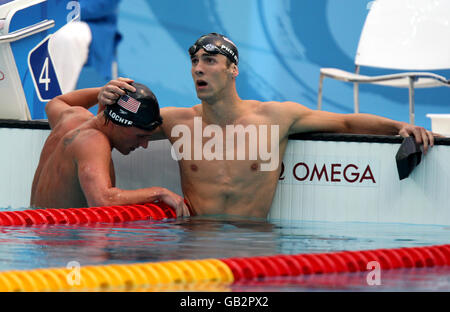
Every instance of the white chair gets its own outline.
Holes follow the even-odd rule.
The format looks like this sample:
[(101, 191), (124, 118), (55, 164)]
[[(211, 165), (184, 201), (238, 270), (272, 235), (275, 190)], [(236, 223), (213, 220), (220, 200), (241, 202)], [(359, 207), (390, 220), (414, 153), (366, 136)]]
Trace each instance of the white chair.
[[(450, 82), (447, 78), (428, 71), (446, 69), (450, 69), (450, 0), (375, 0), (366, 19), (361, 35), (355, 59), (355, 73), (348, 72), (337, 68), (321, 68), (318, 95), (318, 110), (322, 110), (322, 97), (323, 81), (325, 77), (353, 83), (354, 87), (354, 112), (359, 114), (359, 83), (367, 83), (409, 89), (409, 115), (410, 123), (414, 125), (414, 88), (421, 88), (445, 86), (450, 87)], [(400, 73), (377, 76), (366, 76), (360, 74), (360, 66), (409, 71)]]

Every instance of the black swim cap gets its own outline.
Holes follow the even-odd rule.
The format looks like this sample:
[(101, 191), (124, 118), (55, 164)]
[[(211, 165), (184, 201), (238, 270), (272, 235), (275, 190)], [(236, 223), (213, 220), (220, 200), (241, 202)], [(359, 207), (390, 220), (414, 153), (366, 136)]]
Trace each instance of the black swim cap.
[(203, 49), (207, 52), (211, 54), (217, 54), (219, 53), (225, 56), (233, 63), (237, 65), (239, 60), (238, 51), (236, 46), (231, 40), (224, 36), (220, 34), (216, 33), (210, 33), (199, 38), (188, 50), (191, 57), (192, 58), (199, 49)]
[(136, 88), (136, 92), (131, 92), (126, 89), (126, 94), (120, 97), (115, 104), (107, 105), (104, 113), (106, 117), (114, 123), (120, 126), (130, 127), (133, 126), (141, 129), (150, 131), (153, 130), (162, 124), (162, 118), (160, 115), (159, 105), (156, 97), (150, 89), (143, 84), (135, 83), (131, 83), (132, 86)]

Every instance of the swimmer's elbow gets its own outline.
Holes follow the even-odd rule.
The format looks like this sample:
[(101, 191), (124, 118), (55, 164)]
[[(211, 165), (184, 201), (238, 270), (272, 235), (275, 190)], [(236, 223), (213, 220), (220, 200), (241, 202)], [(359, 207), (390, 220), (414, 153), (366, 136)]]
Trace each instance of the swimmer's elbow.
[(352, 133), (356, 132), (354, 131), (352, 123), (347, 119), (345, 119), (340, 122), (341, 131), (339, 132), (344, 133)]
[(110, 203), (107, 201), (103, 199), (99, 198), (92, 198), (87, 200), (88, 207), (101, 207), (110, 206)]
[(92, 193), (90, 196), (86, 196), (86, 199), (89, 207), (102, 207), (107, 206), (120, 205), (122, 204), (120, 200), (120, 193), (118, 189), (114, 188), (110, 188), (102, 191), (96, 190), (93, 195)]
[(333, 118), (332, 118), (330, 123), (331, 127), (330, 132), (339, 133), (356, 133), (355, 131), (354, 118), (355, 118), (354, 114), (332, 114)]
[(56, 106), (56, 102), (58, 101), (58, 97), (56, 97), (54, 98), (48, 102), (47, 103), (44, 108), (45, 112), (47, 115), (48, 116), (52, 115), (53, 107)]
[(57, 96), (47, 103), (44, 109), (48, 119), (48, 121), (52, 129), (57, 123), (61, 117), (63, 112), (70, 108), (66, 103), (61, 100), (60, 96)]
[(58, 96), (57, 96), (52, 99), (46, 104), (44, 110), (45, 108), (46, 113), (50, 112), (57, 107), (62, 105), (62, 103), (67, 105), (63, 100), (62, 102), (61, 96), (62, 95)]

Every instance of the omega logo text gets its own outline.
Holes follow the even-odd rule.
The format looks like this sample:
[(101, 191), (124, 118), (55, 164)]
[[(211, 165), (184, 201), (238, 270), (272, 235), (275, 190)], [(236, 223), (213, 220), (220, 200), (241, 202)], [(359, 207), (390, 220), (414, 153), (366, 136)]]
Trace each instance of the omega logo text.
[(376, 184), (377, 182), (374, 172), (369, 164), (341, 163), (337, 162), (325, 163), (315, 162), (299, 161), (295, 163), (289, 169), (282, 161), (279, 181), (290, 180), (294, 182), (336, 184), (342, 183), (349, 184)]

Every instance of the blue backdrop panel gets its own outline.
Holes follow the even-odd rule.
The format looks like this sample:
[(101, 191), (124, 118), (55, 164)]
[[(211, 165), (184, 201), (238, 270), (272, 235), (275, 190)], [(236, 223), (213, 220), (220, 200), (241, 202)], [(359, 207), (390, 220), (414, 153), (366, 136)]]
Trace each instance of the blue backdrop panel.
[[(168, 0), (164, 1), (150, 0), (122, 0), (119, 6), (118, 29), (123, 37), (117, 52), (120, 76), (132, 78), (151, 87), (156, 94), (162, 106), (177, 106), (188, 107), (198, 103), (190, 71), (190, 61), (187, 49), (202, 34), (213, 32), (223, 33), (237, 44), (240, 52), (239, 76), (237, 80), (238, 91), (242, 99), (294, 101), (311, 108), (316, 108), (319, 73), (321, 67), (335, 67), (350, 71), (354, 71), (354, 58), (362, 28), (372, 0), (281, 0), (277, 1), (269, 0)], [(56, 27), (11, 44), (33, 119), (45, 118), (44, 110), (45, 102), (39, 101), (27, 62), (28, 54), (49, 34), (53, 33), (67, 22), (67, 17), (70, 12), (66, 7), (69, 0), (50, 0), (46, 3), (36, 5), (14, 15), (10, 32), (36, 23), (46, 18), (56, 20)], [(360, 111), (408, 122), (408, 90), (368, 85), (360, 85)], [(432, 88), (416, 90), (416, 123), (430, 129), (431, 125), (426, 113), (450, 113), (450, 88)], [(342, 113), (353, 112), (353, 85), (329, 79), (325, 79), (323, 106), (325, 110)], [(78, 86), (86, 87), (97, 86), (106, 83), (94, 71), (83, 70)], [(393, 73), (364, 67), (360, 73), (371, 75)], [(436, 72), (449, 78), (450, 70)]]
[[(335, 67), (350, 71), (354, 71), (354, 58), (360, 35), (371, 1), (367, 0), (276, 0), (193, 0), (189, 1), (175, 0), (160, 1), (150, 0), (122, 0), (119, 9), (119, 30), (124, 37), (118, 48), (119, 75), (132, 78), (148, 85), (154, 90), (162, 106), (191, 106), (198, 103), (190, 72), (190, 60), (186, 49), (201, 35), (210, 32), (218, 32), (226, 35), (238, 45), (240, 55), (239, 74), (237, 81), (238, 92), (243, 99), (294, 101), (316, 109), (319, 74), (320, 67)], [(405, 89), (360, 85), (360, 111), (408, 122), (408, 91)], [(433, 88), (416, 90), (416, 124), (431, 128), (430, 121), (425, 115), (429, 113), (450, 113), (450, 88)], [(353, 88), (351, 84), (326, 79), (324, 85), (324, 99), (323, 106), (325, 110), (342, 113), (353, 112)], [(370, 75), (390, 72), (364, 68), (361, 73)], [(450, 71), (437, 72), (449, 78)]]

